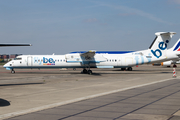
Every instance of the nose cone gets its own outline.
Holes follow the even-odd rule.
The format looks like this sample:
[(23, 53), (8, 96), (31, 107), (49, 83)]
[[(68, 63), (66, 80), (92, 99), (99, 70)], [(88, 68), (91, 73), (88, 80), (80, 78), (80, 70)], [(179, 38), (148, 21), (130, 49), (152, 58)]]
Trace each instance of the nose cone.
[(6, 63), (3, 67), (7, 69), (7, 70), (11, 70), (12, 69), (12, 65), (11, 62), (7, 62), (9, 63)]
[(7, 62), (6, 64), (2, 66), (5, 68), (8, 66), (8, 63)]

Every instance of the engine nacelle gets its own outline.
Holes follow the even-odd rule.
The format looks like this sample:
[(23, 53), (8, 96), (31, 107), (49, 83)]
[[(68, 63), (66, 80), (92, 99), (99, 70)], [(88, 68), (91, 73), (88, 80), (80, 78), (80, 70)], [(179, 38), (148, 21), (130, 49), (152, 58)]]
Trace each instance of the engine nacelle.
[(171, 63), (173, 62), (169, 61), (165, 61), (167, 62), (163, 62), (162, 61), (161, 66), (171, 66)]
[(171, 61), (167, 61), (165, 62), (157, 63), (151, 64), (154, 66), (171, 66), (172, 62)]

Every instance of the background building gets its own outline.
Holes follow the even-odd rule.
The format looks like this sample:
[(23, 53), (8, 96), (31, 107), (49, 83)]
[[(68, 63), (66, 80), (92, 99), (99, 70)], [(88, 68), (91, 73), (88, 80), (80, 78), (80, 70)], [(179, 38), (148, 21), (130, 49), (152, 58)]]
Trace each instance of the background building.
[(0, 57), (0, 62), (5, 62), (15, 58), (20, 55), (23, 55), (21, 54), (9, 54), (11, 55), (7, 54), (1, 54)]

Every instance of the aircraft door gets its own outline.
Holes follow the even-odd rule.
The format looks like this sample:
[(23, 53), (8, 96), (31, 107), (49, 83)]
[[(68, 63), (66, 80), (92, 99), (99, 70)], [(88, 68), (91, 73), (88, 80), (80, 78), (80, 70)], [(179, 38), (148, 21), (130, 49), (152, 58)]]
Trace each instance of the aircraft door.
[(117, 62), (117, 66), (121, 66), (122, 64), (122, 57), (118, 57)]
[(125, 59), (126, 65), (132, 65), (133, 63), (133, 58), (131, 57), (126, 57)]
[(27, 66), (32, 66), (32, 58), (33, 57), (29, 56), (27, 58)]
[(131, 57), (118, 57), (118, 66), (126, 66), (134, 64), (133, 63), (133, 58)]

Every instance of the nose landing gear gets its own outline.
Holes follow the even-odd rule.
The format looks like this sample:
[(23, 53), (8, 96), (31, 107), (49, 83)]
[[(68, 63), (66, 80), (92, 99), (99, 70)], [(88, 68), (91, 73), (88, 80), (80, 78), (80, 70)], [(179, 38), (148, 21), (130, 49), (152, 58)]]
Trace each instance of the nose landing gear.
[(13, 75), (15, 73), (14, 69), (12, 69), (11, 72)]

